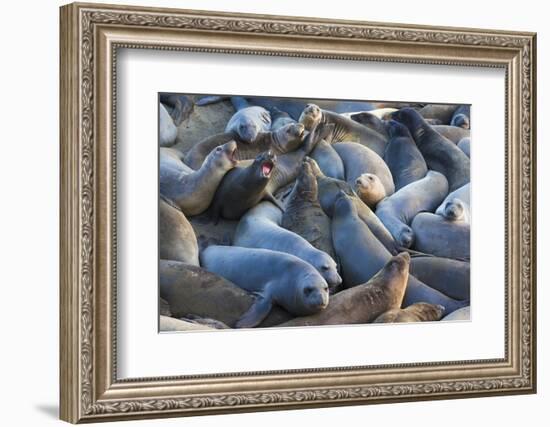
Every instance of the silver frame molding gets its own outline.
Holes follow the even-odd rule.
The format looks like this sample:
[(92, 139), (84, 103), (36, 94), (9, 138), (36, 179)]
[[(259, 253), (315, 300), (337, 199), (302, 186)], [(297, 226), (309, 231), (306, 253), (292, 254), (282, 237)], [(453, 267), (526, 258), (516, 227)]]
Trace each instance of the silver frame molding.
[[(76, 3), (61, 7), (60, 66), (61, 203), (60, 232), (60, 418), (72, 423), (252, 411), (528, 393), (536, 392), (536, 136), (536, 34), (532, 33), (316, 19)], [(118, 48), (154, 49), (330, 59), (499, 67), (506, 71), (506, 165), (505, 260), (506, 294), (505, 355), (504, 359), (280, 371), (159, 378), (116, 379), (116, 60)]]

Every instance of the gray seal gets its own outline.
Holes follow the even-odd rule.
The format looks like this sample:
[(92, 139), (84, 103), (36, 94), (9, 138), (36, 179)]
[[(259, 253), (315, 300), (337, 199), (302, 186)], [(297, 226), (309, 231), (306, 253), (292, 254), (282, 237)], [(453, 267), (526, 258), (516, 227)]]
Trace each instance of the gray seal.
[[(261, 153), (266, 151), (271, 150), (277, 155), (290, 152), (296, 149), (302, 144), (304, 137), (304, 129), (303, 125), (296, 123), (290, 123), (281, 127), (274, 131), (259, 133), (253, 145), (240, 141), (236, 135), (234, 139), (237, 145), (237, 149), (235, 158), (238, 160), (244, 160), (253, 159)], [(184, 162), (192, 168), (197, 169), (201, 166), (207, 155), (217, 146), (222, 142), (231, 137), (232, 134), (218, 134), (203, 140), (193, 146), (184, 156)]]
[(356, 142), (369, 148), (382, 157), (385, 150), (387, 140), (384, 136), (373, 130), (339, 114), (324, 110), (314, 104), (308, 104), (301, 114), (299, 122), (304, 124), (307, 130), (311, 130), (316, 126), (320, 124), (334, 124), (334, 131), (330, 140), (326, 141), (332, 144), (339, 142)]
[(417, 215), (414, 219), (411, 225), (415, 236), (415, 249), (422, 252), (442, 257), (452, 258), (462, 260), (469, 260), (470, 256), (470, 224), (464, 222), (450, 221), (439, 215), (425, 212)]
[(177, 157), (177, 151), (169, 148), (160, 148), (160, 192), (175, 203), (186, 215), (191, 216), (199, 214), (205, 211), (211, 203), (217, 189), (227, 172), (233, 169), (237, 163), (235, 159), (236, 143), (232, 141), (213, 149), (207, 157), (199, 170), (193, 171)]
[(419, 212), (426, 211), (433, 212), (439, 205), (448, 193), (448, 184), (444, 175), (438, 172), (433, 171), (429, 171), (425, 177), (404, 187), (394, 194), (378, 203), (376, 210), (376, 214), (384, 224), (399, 245), (405, 248), (411, 247), (414, 240), (414, 235), (409, 225), (413, 219)]
[(469, 137), (465, 137), (460, 140), (457, 145), (459, 149), (460, 148), (470, 159), (470, 139)]
[(319, 167), (326, 176), (342, 180), (345, 180), (345, 176), (344, 165), (340, 157), (333, 147), (333, 146), (323, 139), (318, 142), (310, 154), (310, 157), (316, 161)]
[(358, 177), (365, 173), (370, 173), (377, 176), (383, 185), (387, 196), (393, 194), (395, 190), (394, 182), (390, 170), (382, 158), (372, 150), (359, 144), (350, 142), (333, 144), (334, 148), (341, 158), (344, 165), (346, 181), (352, 186), (355, 184)]
[(394, 181), (396, 191), (413, 182), (423, 178), (427, 173), (428, 169), (424, 158), (418, 149), (415, 142), (406, 126), (394, 120), (388, 121), (388, 129), (390, 137), (384, 157), (384, 160), (388, 166)]
[(199, 264), (199, 250), (196, 235), (191, 225), (182, 212), (169, 201), (161, 196), (159, 203), (159, 255), (161, 259), (175, 260), (198, 266)]
[(430, 256), (414, 256), (411, 261), (410, 268), (410, 273), (431, 287), (438, 290), (448, 296), (458, 300), (470, 300), (470, 263), (453, 259)]
[(399, 250), (398, 246), (391, 234), (386, 228), (379, 218), (375, 214), (354, 192), (352, 188), (347, 182), (324, 176), (317, 164), (313, 159), (306, 159), (311, 165), (313, 174), (316, 176), (318, 187), (318, 199), (323, 210), (329, 217), (333, 216), (334, 205), (341, 191), (348, 195), (354, 203), (360, 218), (369, 228), (376, 237), (386, 248), (392, 254), (396, 254)]
[[(331, 256), (315, 247), (299, 235), (282, 227), (282, 213), (278, 208), (269, 202), (262, 202), (248, 211), (240, 220), (233, 240), (233, 245), (242, 247), (266, 249), (287, 253), (295, 256), (311, 264), (324, 278), (332, 291), (338, 288), (342, 281), (337, 269), (336, 263)], [(326, 231), (330, 238), (330, 228)]]
[(436, 305), (420, 302), (411, 305), (403, 309), (398, 308), (390, 310), (375, 319), (374, 323), (398, 323), (411, 322), (434, 321), (440, 320), (444, 311), (444, 307), (440, 305)]
[[(389, 139), (389, 136), (386, 124), (386, 122), (371, 112), (360, 112), (349, 115), (351, 119), (369, 128), (378, 133), (387, 139)], [(391, 112), (395, 111), (394, 109), (390, 109)]]
[(258, 106), (248, 106), (248, 102), (244, 98), (236, 97), (232, 97), (231, 100), (234, 106), (237, 111), (231, 118), (226, 125), (225, 132), (230, 133), (234, 133), (238, 135), (241, 141), (248, 143), (254, 143), (261, 132), (268, 132), (271, 127), (271, 117), (269, 113), (265, 108)]
[(177, 128), (172, 118), (162, 103), (159, 103), (159, 145), (162, 147), (167, 147), (171, 146), (175, 143), (177, 135)]
[(450, 221), (462, 221), (470, 223), (470, 183), (465, 185), (447, 195), (447, 196), (435, 211), (435, 213), (442, 216)]
[(234, 326), (240, 328), (257, 326), (269, 313), (274, 305), (281, 306), (290, 313), (297, 316), (311, 315), (324, 309), (328, 305), (329, 295), (327, 283), (319, 273), (309, 264), (290, 254), (263, 249), (254, 249), (237, 247), (211, 246), (200, 254), (201, 265), (209, 271), (219, 275), (234, 283), (238, 286), (257, 295), (257, 299), (252, 306)]
[[(160, 296), (168, 302), (172, 316), (179, 318), (197, 316), (214, 319), (222, 322), (233, 328), (236, 323), (250, 308), (254, 303), (255, 299), (251, 294), (222, 277), (197, 266), (193, 266), (179, 262), (161, 259), (159, 264)], [(274, 307), (269, 314), (259, 326), (262, 327), (273, 326), (289, 320), (294, 317), (280, 307)]]
[(451, 141), (456, 144), (463, 138), (470, 137), (470, 130), (466, 129), (460, 127), (448, 125), (432, 125), (432, 128), (438, 132), (438, 133)]
[[(344, 286), (348, 288), (367, 282), (387, 263), (392, 256), (377, 239), (362, 220), (358, 217), (356, 208), (351, 198), (342, 192), (335, 204), (332, 222), (332, 232), (334, 247), (341, 264)], [(403, 304), (407, 306), (417, 302), (424, 302), (445, 306), (445, 313), (449, 313), (460, 307), (464, 306), (464, 302), (457, 301), (428, 286), (410, 274), (409, 276)]]
[(418, 112), (411, 108), (403, 108), (393, 114), (395, 119), (407, 126), (426, 162), (429, 169), (437, 171), (445, 175), (449, 184), (449, 190), (453, 191), (470, 181), (470, 159), (453, 143), (436, 132), (422, 117)]
[(452, 117), (458, 106), (455, 104), (428, 104), (418, 111), (422, 117), (426, 119), (438, 119), (442, 123), (447, 125), (451, 122)]
[(470, 311), (470, 306), (467, 306), (462, 308), (458, 309), (444, 317), (441, 321), (465, 321), (470, 320), (471, 316)]
[(409, 261), (409, 256), (406, 252), (393, 257), (366, 283), (342, 291), (331, 297), (327, 308), (319, 313), (309, 316), (296, 318), (279, 325), (280, 327), (299, 326), (334, 325), (347, 324), (360, 324), (369, 323), (388, 310), (397, 309), (401, 306), (407, 284)]
[(211, 217), (216, 221), (221, 217), (234, 220), (239, 219), (249, 209), (257, 204), (262, 200), (267, 200), (273, 202), (282, 209), (281, 205), (267, 188), (268, 183), (272, 175), (273, 170), (276, 164), (277, 158), (270, 150), (257, 156), (253, 163), (246, 167), (237, 166), (224, 176), (215, 193), (210, 210)]
[(450, 125), (455, 126), (466, 129), (470, 129), (470, 105), (460, 105), (454, 112), (451, 120)]

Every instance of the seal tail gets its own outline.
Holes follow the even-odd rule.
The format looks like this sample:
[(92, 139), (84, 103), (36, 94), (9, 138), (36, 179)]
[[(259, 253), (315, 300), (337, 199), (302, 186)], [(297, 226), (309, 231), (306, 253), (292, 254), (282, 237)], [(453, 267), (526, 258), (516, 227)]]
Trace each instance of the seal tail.
[(256, 326), (260, 324), (268, 315), (272, 308), (272, 299), (259, 293), (256, 300), (246, 312), (240, 318), (235, 325), (236, 328), (251, 328)]

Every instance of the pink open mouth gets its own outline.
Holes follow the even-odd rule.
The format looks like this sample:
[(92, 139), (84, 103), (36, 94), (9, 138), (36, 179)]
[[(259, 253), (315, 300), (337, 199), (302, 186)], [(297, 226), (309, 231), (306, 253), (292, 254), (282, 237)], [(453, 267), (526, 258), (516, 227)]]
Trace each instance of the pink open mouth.
[(262, 163), (262, 172), (265, 177), (269, 177), (270, 173), (271, 174), (273, 167), (273, 163), (269, 161)]

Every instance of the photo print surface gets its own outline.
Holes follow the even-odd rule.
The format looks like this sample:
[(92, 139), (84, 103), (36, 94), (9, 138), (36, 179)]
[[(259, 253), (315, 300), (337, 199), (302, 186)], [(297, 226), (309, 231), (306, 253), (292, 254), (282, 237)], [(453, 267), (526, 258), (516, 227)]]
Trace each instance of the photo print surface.
[(470, 105), (432, 104), (420, 102), (360, 101), (195, 94), (159, 93), (159, 331), (200, 331), (272, 327), (299, 327), (380, 323), (470, 320)]

